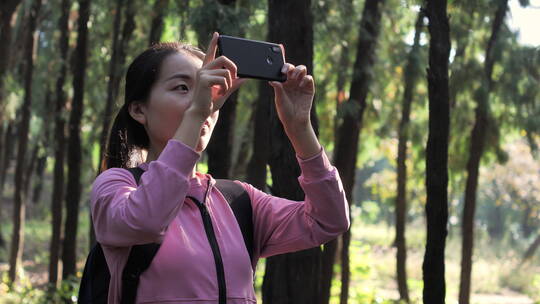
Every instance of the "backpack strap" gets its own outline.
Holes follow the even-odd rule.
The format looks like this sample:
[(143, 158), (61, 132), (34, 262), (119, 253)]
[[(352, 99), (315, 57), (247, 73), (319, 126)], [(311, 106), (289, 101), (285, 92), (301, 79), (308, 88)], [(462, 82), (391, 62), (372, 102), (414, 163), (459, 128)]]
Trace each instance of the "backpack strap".
[(253, 260), (253, 252), (254, 248), (253, 235), (254, 230), (251, 201), (249, 195), (243, 187), (233, 181), (224, 179), (218, 179), (216, 182), (216, 186), (226, 199), (230, 206), (234, 214), (243, 236), (244, 242), (250, 258), (251, 263)]

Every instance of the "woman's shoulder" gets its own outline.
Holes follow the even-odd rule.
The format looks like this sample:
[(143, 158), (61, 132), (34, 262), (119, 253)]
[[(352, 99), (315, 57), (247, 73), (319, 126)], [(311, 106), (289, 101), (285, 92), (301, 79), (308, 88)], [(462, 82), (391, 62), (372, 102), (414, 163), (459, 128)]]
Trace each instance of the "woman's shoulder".
[(95, 179), (92, 186), (92, 195), (98, 194), (104, 192), (109, 192), (110, 187), (127, 186), (137, 186), (135, 180), (133, 176), (127, 169), (121, 168), (110, 168), (100, 173)]

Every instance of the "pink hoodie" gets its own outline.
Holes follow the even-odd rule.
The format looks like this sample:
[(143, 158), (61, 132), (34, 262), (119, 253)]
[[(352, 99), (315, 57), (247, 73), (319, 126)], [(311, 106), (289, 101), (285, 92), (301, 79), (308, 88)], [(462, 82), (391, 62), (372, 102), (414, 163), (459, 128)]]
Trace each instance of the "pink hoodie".
[(330, 163), (324, 151), (307, 160), (298, 159), (302, 172), (299, 182), (306, 195), (304, 202), (296, 202), (272, 196), (258, 190), (248, 184), (237, 182), (242, 185), (250, 196), (253, 212), (254, 236), (254, 260), (250, 262), (241, 232), (233, 213), (224, 197), (214, 186), (215, 180), (209, 175), (198, 174), (191, 178), (192, 171), (199, 157), (197, 153), (179, 141), (170, 140), (157, 160), (140, 166), (145, 171), (138, 186), (130, 172), (124, 169), (114, 168), (105, 171), (96, 178), (91, 195), (91, 208), (97, 240), (102, 245), (111, 275), (108, 303), (120, 303), (121, 275), (132, 245), (159, 242), (161, 246), (148, 269), (141, 275), (136, 303), (182, 303), (213, 304), (218, 303), (218, 287), (215, 261), (203, 224), (199, 207), (187, 195), (202, 201), (209, 181), (210, 185), (206, 203), (223, 262), (227, 294), (227, 303), (257, 303), (254, 291), (252, 265), (260, 258), (315, 247), (336, 237), (348, 229), (349, 223), (348, 207), (343, 188), (337, 171)]

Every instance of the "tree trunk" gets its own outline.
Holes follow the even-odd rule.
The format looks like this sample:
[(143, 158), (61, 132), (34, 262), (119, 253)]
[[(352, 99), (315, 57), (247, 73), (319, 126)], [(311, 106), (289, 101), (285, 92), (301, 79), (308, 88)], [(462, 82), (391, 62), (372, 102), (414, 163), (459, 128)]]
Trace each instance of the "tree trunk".
[[(336, 255), (338, 247), (338, 237), (324, 245), (322, 261), (321, 288), (321, 292), (320, 297), (323, 304), (328, 304), (330, 300), (332, 281), (334, 277), (334, 267)], [(336, 110), (338, 110), (341, 105), (345, 100), (345, 94), (344, 89), (346, 82), (347, 75), (346, 70), (344, 70), (337, 74), (336, 85)], [(350, 48), (348, 44), (344, 44), (342, 47), (338, 66), (345, 68), (350, 66), (349, 57)], [(341, 13), (344, 18), (354, 18), (354, 9), (352, 0), (345, 0), (341, 8)], [(335, 115), (334, 120), (334, 136), (337, 137), (338, 131), (339, 119), (338, 115)], [(346, 25), (342, 30), (346, 30), (350, 27)], [(337, 142), (336, 137), (333, 141)]]
[(5, 117), (4, 111), (5, 107), (4, 100), (4, 78), (7, 72), (10, 59), (11, 47), (12, 25), (12, 17), (17, 7), (21, 2), (23, 0), (5, 0), (0, 3), (0, 41), (2, 41), (3, 45), (0, 49), (0, 123), (3, 124)]
[[(228, 99), (220, 110), (219, 119), (214, 129), (213, 134), (208, 144), (206, 151), (208, 158), (208, 171), (213, 177), (226, 179), (230, 177), (232, 162), (232, 156), (234, 140), (234, 130), (236, 114), (236, 107), (239, 90), (232, 95)], [(229, 18), (231, 16), (225, 16), (222, 10), (215, 7), (222, 5), (235, 6), (235, 0), (230, 1), (226, 4), (216, 4), (216, 1), (203, 1), (203, 8), (212, 14), (209, 18), (210, 22), (205, 26), (198, 30), (199, 44), (206, 46), (208, 42), (208, 33), (216, 32), (222, 32), (222, 25), (220, 20)], [(238, 21), (237, 31), (233, 33), (227, 33), (231, 35), (243, 36), (244, 32)]]
[(24, 243), (24, 224), (25, 216), (26, 194), (24, 191), (24, 171), (25, 157), (27, 150), (29, 126), (31, 116), (32, 88), (34, 39), (38, 37), (33, 35), (37, 27), (37, 20), (41, 6), (41, 0), (34, 0), (28, 17), (29, 30), (26, 35), (25, 39), (24, 56), (26, 63), (24, 87), (25, 91), (24, 101), (21, 112), (22, 117), (18, 131), (19, 143), (18, 141), (17, 161), (15, 175), (14, 210), (13, 217), (13, 226), (8, 278), (11, 284), (15, 282), (17, 278), (17, 267), (22, 255)]
[(498, 4), (493, 23), (491, 35), (487, 45), (484, 66), (484, 76), (482, 80), (482, 84), (477, 92), (476, 97), (477, 106), (475, 112), (475, 122), (470, 139), (469, 158), (467, 164), (467, 176), (465, 194), (465, 198), (462, 225), (462, 250), (461, 273), (459, 295), (459, 304), (468, 304), (470, 300), (470, 292), (474, 235), (474, 217), (476, 205), (476, 192), (478, 183), (479, 169), (481, 159), (485, 146), (486, 132), (489, 121), (489, 95), (492, 89), (492, 85), (493, 81), (492, 76), (493, 68), (496, 58), (494, 52), (494, 47), (504, 22), (508, 4), (508, 0), (498, 0)]
[[(343, 111), (344, 114), (342, 122), (338, 129), (336, 147), (334, 153), (334, 163), (340, 174), (348, 201), (352, 204), (352, 192), (354, 184), (359, 140), (363, 119), (363, 114), (366, 107), (366, 102), (371, 80), (372, 68), (376, 57), (375, 50), (380, 29), (380, 23), (384, 1), (366, 0), (360, 23), (359, 36), (357, 47), (356, 59), (353, 68), (353, 77), (350, 90), (349, 100), (341, 105), (348, 111)], [(344, 304), (348, 302), (350, 274), (349, 257), (349, 248), (351, 237), (351, 233), (349, 229), (342, 237), (343, 241), (342, 249), (341, 290), (340, 303)]]
[(0, 168), (0, 194), (4, 193), (3, 192), (7, 172), (11, 163), (12, 156), (16, 142), (16, 129), (15, 127), (16, 121), (8, 121), (7, 127), (4, 138), (2, 140), (3, 145), (4, 146), (0, 147), (3, 151), (3, 155), (2, 162)]
[(90, 5), (91, 0), (79, 0), (79, 14), (77, 44), (74, 55), (73, 80), (73, 89), (74, 89), (72, 106), (69, 123), (68, 156), (67, 162), (68, 166), (68, 178), (66, 196), (66, 220), (64, 229), (65, 233), (62, 256), (63, 266), (63, 279), (67, 279), (70, 275), (75, 275), (76, 271), (76, 241), (78, 226), (79, 204), (81, 193), (81, 150), (80, 127), (83, 110), (84, 90), (84, 83), (87, 59), (87, 46), (88, 30), (87, 25), (90, 13)]
[(32, 196), (32, 203), (37, 204), (41, 198), (41, 194), (43, 186), (43, 179), (47, 163), (47, 157), (48, 159), (46, 152), (42, 152), (42, 154), (38, 156), (36, 168), (36, 182), (33, 189)]
[(397, 191), (395, 215), (396, 219), (396, 233), (395, 246), (397, 247), (396, 264), (397, 282), (400, 295), (400, 299), (408, 303), (410, 302), (407, 284), (406, 261), (407, 254), (405, 233), (406, 229), (407, 197), (406, 187), (407, 183), (407, 168), (406, 164), (407, 154), (407, 144), (409, 136), (409, 126), (411, 106), (413, 99), (414, 92), (419, 73), (419, 61), (420, 35), (422, 30), (424, 14), (419, 11), (415, 27), (414, 43), (409, 53), (407, 64), (405, 68), (404, 79), (405, 86), (404, 90), (402, 110), (398, 133), (397, 180)]
[(522, 263), (522, 264), (528, 260), (533, 257), (534, 254), (540, 245), (540, 233), (531, 244), (523, 256)]
[(29, 191), (32, 179), (33, 173), (37, 159), (39, 150), (39, 143), (36, 143), (31, 151), (29, 155), (29, 160), (30, 160), (27, 167), (26, 166), (26, 171), (23, 178), (24, 183), (23, 186), (24, 197), (27, 198), (30, 196)]
[(273, 89), (265, 82), (262, 81), (259, 83), (258, 96), (252, 116), (254, 126), (253, 139), (253, 145), (252, 143), (253, 151), (247, 169), (247, 182), (251, 184), (262, 191), (266, 190), (267, 165), (269, 157), (270, 141), (269, 125), (270, 109), (272, 103)]
[(49, 259), (49, 276), (50, 292), (52, 293), (56, 290), (59, 279), (59, 263), (61, 248), (63, 211), (62, 202), (64, 195), (64, 173), (65, 143), (66, 133), (64, 116), (66, 100), (66, 95), (63, 88), (65, 83), (68, 65), (69, 35), (69, 24), (68, 24), (71, 5), (71, 0), (62, 0), (61, 5), (61, 15), (58, 24), (60, 35), (59, 39), (60, 65), (59, 74), (56, 83), (56, 94), (54, 112), (55, 125), (54, 146), (55, 157), (54, 172), (54, 178), (51, 202), (52, 224), (52, 230)]
[[(321, 263), (321, 252), (320, 247), (268, 258), (266, 264), (266, 270), (262, 287), (263, 303), (318, 303)], [(269, 41), (283, 44), (286, 51), (287, 62), (297, 65), (302, 64), (306, 66), (309, 74), (313, 73), (313, 19), (310, 0), (298, 1), (291, 1), (269, 0), (268, 5), (268, 37)], [(269, 133), (270, 146), (269, 163), (273, 179), (272, 194), (281, 197), (294, 200), (301, 200), (305, 197), (297, 179), (300, 174), (300, 170), (292, 147), (277, 116), (275, 106), (271, 105), (270, 110)], [(311, 115), (314, 129), (317, 130), (317, 122), (313, 106)], [(294, 18), (295, 22), (291, 22)]]
[(153, 16), (149, 38), (149, 45), (151, 45), (160, 42), (163, 30), (164, 24), (163, 19), (168, 6), (168, 0), (155, 0), (152, 12)]
[(426, 149), (426, 183), (427, 199), (426, 203), (427, 237), (423, 266), (423, 302), (427, 304), (445, 303), (445, 275), (444, 252), (447, 233), (448, 211), (448, 161), (449, 111), (448, 65), (450, 48), (449, 27), (447, 13), (447, 1), (428, 0), (425, 13), (429, 20), (428, 28), (430, 33), (429, 66), (427, 73), (429, 102), (429, 131)]
[(190, 0), (178, 0), (177, 4), (179, 8), (180, 24), (179, 36), (179, 40), (182, 41), (187, 39), (187, 35), (186, 34), (187, 30), (188, 18), (189, 14)]

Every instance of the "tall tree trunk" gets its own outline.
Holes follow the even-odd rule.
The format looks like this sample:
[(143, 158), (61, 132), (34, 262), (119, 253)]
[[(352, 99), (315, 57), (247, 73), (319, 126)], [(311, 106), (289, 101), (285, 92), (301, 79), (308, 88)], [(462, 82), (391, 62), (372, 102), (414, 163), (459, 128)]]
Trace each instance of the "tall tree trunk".
[(41, 0), (34, 0), (30, 9), (27, 20), (29, 27), (29, 31), (27, 31), (25, 39), (24, 56), (26, 62), (24, 87), (25, 91), (24, 101), (21, 112), (22, 117), (18, 131), (19, 142), (18, 143), (17, 160), (15, 176), (14, 208), (13, 219), (13, 227), (8, 277), (11, 284), (15, 282), (17, 278), (17, 267), (22, 255), (24, 243), (24, 224), (25, 216), (26, 194), (24, 191), (24, 171), (25, 157), (27, 150), (29, 126), (31, 115), (32, 90), (33, 64), (34, 39), (38, 37), (34, 35), (37, 27), (37, 20), (41, 6)]
[(448, 211), (448, 160), (449, 116), (449, 101), (448, 66), (450, 46), (449, 27), (447, 12), (447, 1), (428, 0), (425, 13), (429, 20), (428, 28), (430, 33), (429, 66), (427, 73), (429, 102), (429, 132), (426, 150), (426, 183), (427, 199), (426, 203), (427, 237), (423, 266), (423, 302), (427, 304), (445, 303), (445, 276), (444, 253), (447, 233)]
[[(321, 262), (321, 249), (317, 247), (299, 252), (275, 256), (267, 259), (266, 268), (262, 289), (263, 303), (318, 303)], [(306, 66), (309, 74), (313, 73), (313, 19), (310, 0), (292, 1), (270, 0), (268, 4), (268, 40), (283, 44), (286, 51), (287, 61), (295, 65), (302, 64)], [(272, 194), (277, 196), (295, 200), (301, 200), (305, 197), (297, 179), (300, 174), (300, 170), (292, 147), (277, 116), (275, 106), (271, 105), (270, 110), (269, 132), (270, 146), (269, 163), (273, 179)], [(311, 115), (313, 128), (317, 131), (317, 121), (313, 106)], [(296, 22), (290, 22), (293, 18)]]
[(163, 18), (164, 20), (164, 15), (167, 9), (169, 0), (155, 0), (152, 12), (153, 17), (152, 20), (150, 33), (149, 38), (149, 45), (160, 42), (163, 30), (164, 25)]
[[(384, 1), (370, 0), (366, 0), (360, 23), (359, 36), (357, 47), (356, 59), (353, 68), (353, 77), (350, 90), (349, 100), (342, 105), (349, 110), (344, 111), (343, 121), (338, 129), (337, 141), (333, 159), (336, 167), (340, 173), (348, 201), (352, 204), (352, 194), (355, 178), (357, 155), (359, 140), (363, 119), (363, 114), (366, 107), (368, 91), (371, 80), (372, 70), (376, 56), (375, 51), (380, 30), (380, 23)], [(341, 277), (342, 282), (341, 289), (340, 303), (344, 304), (348, 302), (350, 276), (349, 255), (349, 248), (351, 236), (351, 231), (349, 230), (342, 236)]]
[(71, 5), (71, 0), (62, 0), (60, 9), (61, 15), (58, 24), (60, 35), (59, 39), (60, 67), (55, 89), (56, 93), (54, 112), (55, 126), (54, 153), (55, 151), (54, 178), (52, 196), (51, 200), (52, 228), (49, 259), (49, 278), (50, 292), (52, 293), (56, 290), (59, 279), (59, 263), (61, 248), (63, 211), (62, 205), (64, 194), (64, 173), (65, 143), (66, 135), (64, 114), (66, 101), (66, 95), (64, 91), (64, 85), (66, 78), (68, 63), (69, 37), (69, 24), (68, 24)]
[(4, 96), (4, 78), (7, 72), (10, 59), (11, 47), (12, 25), (12, 17), (17, 7), (21, 2), (23, 0), (5, 0), (0, 3), (0, 41), (2, 41), (3, 45), (0, 49), (0, 124), (3, 124), (5, 116), (4, 111), (5, 107)]
[(498, 0), (498, 4), (493, 21), (491, 36), (487, 44), (484, 66), (484, 73), (481, 86), (476, 95), (475, 123), (470, 138), (469, 158), (467, 164), (467, 175), (463, 216), (462, 223), (462, 250), (461, 273), (459, 295), (459, 304), (468, 304), (470, 300), (470, 292), (474, 235), (474, 217), (476, 205), (476, 192), (478, 183), (479, 169), (481, 159), (485, 146), (486, 131), (489, 123), (489, 95), (492, 89), (493, 83), (492, 75), (494, 63), (496, 59), (494, 51), (495, 45), (501, 29), (503, 25), (508, 5), (508, 0)]
[[(334, 266), (339, 243), (337, 238), (324, 245), (322, 261), (321, 288), (321, 292), (320, 297), (323, 304), (328, 304), (330, 300), (332, 281), (334, 277)], [(336, 85), (336, 112), (345, 100), (345, 94), (344, 89), (347, 79), (347, 74), (346, 69), (337, 74)], [(355, 16), (354, 13), (353, 0), (345, 0), (342, 4), (340, 13), (347, 19), (354, 20)], [(350, 66), (349, 54), (350, 50), (349, 44), (343, 44), (341, 51), (338, 65), (344, 69)], [(337, 144), (337, 138), (339, 123), (339, 118), (337, 114), (334, 118), (334, 140)], [(342, 30), (346, 30), (350, 27), (346, 25)]]
[(37, 204), (41, 198), (41, 194), (44, 180), (43, 179), (47, 163), (47, 159), (48, 157), (46, 153), (47, 152), (40, 152), (42, 153), (38, 156), (36, 168), (36, 182), (33, 189), (32, 194), (32, 203)]
[[(229, 178), (231, 173), (234, 132), (236, 113), (236, 108), (239, 90), (231, 95), (220, 110), (219, 118), (207, 147), (206, 152), (208, 156), (208, 171), (214, 178)], [(222, 5), (233, 6), (236, 4), (236, 0), (229, 1), (225, 4), (218, 4), (213, 0), (205, 0), (203, 3), (203, 9), (208, 11), (212, 16), (208, 18), (209, 21), (205, 26), (198, 29), (199, 44), (206, 46), (208, 43), (208, 33), (216, 32), (222, 32), (222, 25), (220, 20), (229, 18), (231, 16), (225, 16), (222, 10), (217, 7)], [(230, 35), (243, 36), (244, 31), (238, 22), (236, 32), (229, 32)]]
[(39, 150), (39, 143), (36, 143), (28, 156), (29, 156), (29, 160), (30, 160), (26, 168), (26, 172), (24, 174), (23, 180), (24, 182), (23, 187), (24, 197), (27, 198), (30, 196), (29, 191), (32, 179), (33, 173), (37, 159)]
[(73, 87), (74, 91), (69, 123), (68, 156), (67, 162), (68, 166), (68, 179), (66, 195), (66, 220), (64, 229), (65, 233), (62, 256), (63, 266), (63, 279), (67, 279), (71, 275), (75, 275), (76, 271), (76, 241), (78, 226), (79, 208), (79, 204), (81, 193), (81, 150), (80, 127), (83, 110), (84, 92), (84, 86), (87, 58), (87, 50), (88, 30), (87, 25), (90, 13), (90, 8), (91, 0), (79, 0), (79, 14), (77, 44), (74, 55), (73, 80)]
[(405, 234), (406, 228), (407, 196), (406, 188), (407, 182), (407, 168), (406, 164), (407, 154), (407, 144), (409, 136), (409, 126), (411, 106), (413, 99), (414, 92), (419, 74), (419, 60), (420, 38), (422, 30), (424, 16), (422, 11), (419, 12), (415, 26), (415, 31), (414, 42), (408, 56), (407, 66), (405, 68), (404, 80), (405, 86), (404, 90), (402, 110), (398, 133), (397, 180), (397, 192), (395, 213), (396, 221), (396, 234), (395, 245), (397, 249), (396, 260), (396, 267), (398, 288), (400, 295), (400, 299), (410, 303), (409, 294), (407, 284), (406, 259), (407, 255)]
[(11, 163), (12, 155), (14, 151), (14, 147), (16, 144), (16, 127), (15, 129), (16, 121), (12, 120), (8, 122), (7, 127), (4, 138), (2, 140), (3, 145), (4, 146), (0, 147), (3, 151), (3, 155), (2, 162), (0, 168), (0, 196), (3, 192), (7, 172)]
[[(112, 50), (112, 54), (109, 69), (109, 76), (107, 100), (103, 117), (104, 117), (100, 139), (100, 159), (98, 165), (98, 173), (106, 166), (102, 163), (106, 147), (106, 142), (110, 127), (110, 123), (112, 119), (112, 109), (118, 97), (120, 84), (124, 71), (123, 67), (125, 63), (128, 45), (135, 27), (133, 1), (128, 1), (124, 4), (125, 0), (117, 0), (116, 13), (113, 25)], [(90, 249), (96, 242), (95, 237), (95, 233), (91, 216), (90, 217)], [(123, 13), (125, 18), (121, 33), (120, 28)], [(126, 3), (125, 12), (122, 13), (124, 5)]]
[(187, 39), (187, 35), (186, 34), (187, 30), (188, 18), (189, 14), (190, 0), (177, 0), (177, 4), (179, 8), (180, 24), (179, 36), (179, 40), (182, 41)]
[(540, 245), (540, 233), (531, 244), (523, 256), (522, 263), (522, 264), (528, 260), (533, 257), (534, 254)]
[(261, 81), (259, 84), (258, 93), (258, 98), (255, 104), (255, 108), (252, 115), (252, 120), (254, 131), (253, 133), (252, 144), (253, 151), (247, 169), (247, 182), (259, 189), (265, 192), (266, 188), (267, 169), (266, 167), (268, 162), (270, 149), (270, 131), (268, 127), (270, 123), (270, 108), (272, 104), (273, 89), (265, 82)]

